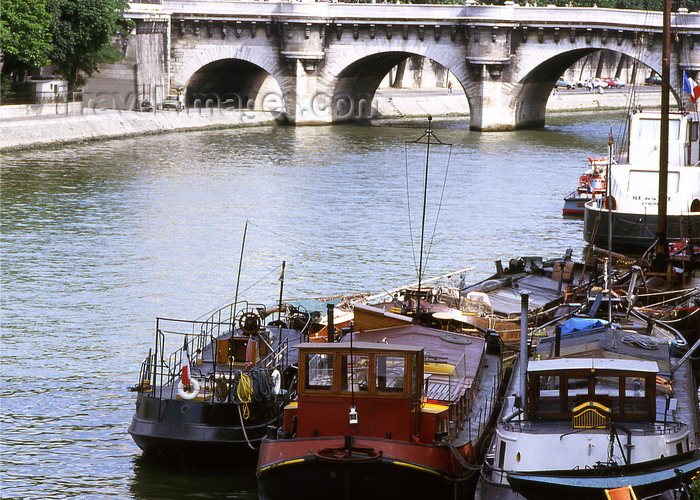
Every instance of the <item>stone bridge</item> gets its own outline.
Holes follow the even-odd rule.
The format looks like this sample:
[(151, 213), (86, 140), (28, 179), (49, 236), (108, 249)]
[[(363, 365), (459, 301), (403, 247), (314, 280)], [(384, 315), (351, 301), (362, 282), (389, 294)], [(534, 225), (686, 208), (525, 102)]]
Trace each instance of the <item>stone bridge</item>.
[[(660, 12), (564, 7), (526, 7), (507, 1), (505, 5), (495, 6), (470, 4), (456, 5), (364, 4), (210, 0), (181, 1), (151, 0), (159, 3), (131, 3), (128, 15), (137, 24), (133, 33), (124, 40), (125, 51), (133, 55), (136, 92), (141, 94), (158, 85), (169, 93), (180, 91), (188, 107), (227, 106), (278, 111), (280, 118), (294, 124), (323, 124), (366, 119), (372, 115), (372, 99), (383, 77), (402, 60), (414, 55), (426, 57), (448, 68), (464, 89), (470, 110), (470, 127), (475, 130), (507, 130), (544, 125), (546, 103), (559, 76), (579, 59), (601, 49), (621, 53), (660, 73), (662, 61), (662, 16)], [(684, 99), (679, 90), (683, 69), (695, 77), (700, 69), (700, 14), (682, 10), (672, 15), (671, 83), (676, 100)]]

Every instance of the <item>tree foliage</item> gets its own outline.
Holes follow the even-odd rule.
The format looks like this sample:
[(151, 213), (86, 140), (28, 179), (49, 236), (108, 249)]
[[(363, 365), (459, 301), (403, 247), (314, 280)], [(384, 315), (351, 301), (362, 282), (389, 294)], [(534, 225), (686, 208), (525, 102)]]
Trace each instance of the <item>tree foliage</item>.
[(46, 0), (1, 0), (2, 16), (0, 20), (0, 34), (2, 41), (2, 50), (4, 59), (3, 68), (3, 73), (8, 74), (18, 69), (27, 69), (48, 64), (51, 47), (51, 39), (49, 28), (51, 18), (46, 8)]
[(48, 0), (48, 6), (52, 16), (50, 29), (53, 39), (53, 49), (51, 53), (51, 59), (58, 67), (57, 73), (66, 79), (71, 90), (84, 83), (85, 76), (91, 76), (98, 71), (99, 63), (114, 63), (121, 59), (121, 49), (112, 44), (114, 37), (127, 25), (122, 15), (128, 6), (126, 0)]

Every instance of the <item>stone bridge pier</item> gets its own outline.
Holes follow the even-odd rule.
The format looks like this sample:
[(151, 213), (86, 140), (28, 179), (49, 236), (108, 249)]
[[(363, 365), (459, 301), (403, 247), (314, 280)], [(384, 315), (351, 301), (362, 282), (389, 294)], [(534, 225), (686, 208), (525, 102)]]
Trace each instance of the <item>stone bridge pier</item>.
[[(377, 111), (373, 103), (376, 90), (392, 68), (410, 56), (423, 56), (447, 68), (465, 91), (469, 109), (454, 109), (454, 113), (470, 113), (470, 129), (488, 131), (544, 126), (546, 105), (557, 78), (578, 60), (600, 49), (619, 52), (660, 73), (661, 67), (661, 13), (604, 9), (548, 7), (522, 7), (507, 1), (504, 6), (458, 5), (403, 5), (284, 2), (228, 2), (221, 0), (169, 1), (153, 5), (133, 4), (129, 16), (136, 21), (136, 29), (128, 41), (136, 56), (136, 89), (158, 84), (184, 94), (187, 109), (251, 109), (275, 112), (279, 119), (293, 124), (326, 124), (369, 119)], [(676, 99), (681, 103), (680, 84), (683, 69), (696, 79), (700, 68), (700, 13), (675, 13), (671, 81)], [(162, 57), (154, 57), (154, 47), (162, 47)]]

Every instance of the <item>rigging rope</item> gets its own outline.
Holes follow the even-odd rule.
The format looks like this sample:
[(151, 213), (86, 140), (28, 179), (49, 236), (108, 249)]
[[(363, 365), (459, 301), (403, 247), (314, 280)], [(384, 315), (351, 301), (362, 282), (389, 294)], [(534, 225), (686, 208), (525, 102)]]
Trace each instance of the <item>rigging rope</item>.
[(241, 404), (236, 407), (238, 408), (239, 416), (241, 423), (241, 427), (245, 438), (248, 445), (251, 449), (255, 449), (253, 445), (251, 444), (246, 431), (243, 417), (241, 413)]
[(447, 164), (445, 170), (445, 172), (442, 189), (439, 203), (434, 226), (427, 253), (426, 252), (425, 262), (426, 266), (429, 259), (436, 231), (441, 209), (443, 202), (449, 169), (452, 149), (452, 145), (450, 143), (449, 147)]
[(423, 263), (427, 265), (435, 236), (440, 213), (444, 198), (451, 159), (452, 144), (442, 142), (429, 130), (416, 141), (406, 141), (404, 144), (405, 164), (406, 191), (409, 231), (414, 267), (419, 275), (419, 263), (417, 262), (412, 227), (412, 223), (410, 203), (410, 187), (408, 167), (408, 144), (426, 144), (419, 141), (429, 134), (437, 141), (429, 144), (436, 146), (449, 146), (448, 156), (445, 171), (441, 193), (432, 234), (430, 240), (425, 256), (420, 264), (425, 274), (425, 267)]

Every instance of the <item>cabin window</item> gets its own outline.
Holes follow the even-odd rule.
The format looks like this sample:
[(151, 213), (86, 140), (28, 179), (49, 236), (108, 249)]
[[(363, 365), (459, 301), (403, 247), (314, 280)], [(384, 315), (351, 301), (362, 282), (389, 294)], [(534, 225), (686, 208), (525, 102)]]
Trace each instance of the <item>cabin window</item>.
[(365, 355), (341, 355), (341, 391), (351, 391), (368, 392), (369, 370), (369, 356)]
[(598, 402), (609, 408), (612, 413), (616, 414), (620, 414), (620, 399), (619, 397), (621, 384), (624, 385), (625, 377), (609, 376), (611, 377), (595, 377), (595, 396), (593, 399)]
[(392, 356), (376, 355), (376, 388), (377, 392), (388, 392), (403, 393), (405, 382), (405, 358), (401, 356)]
[[(673, 140), (677, 141), (681, 139), (680, 135), (681, 129), (681, 120), (669, 120), (669, 141), (673, 141)], [(660, 128), (659, 130), (659, 138), (660, 136)]]
[(690, 141), (694, 142), (699, 140), (699, 136), (700, 122), (694, 122), (690, 124)]
[(626, 415), (643, 414), (648, 413), (648, 407), (646, 395), (646, 382), (643, 378), (637, 377), (627, 377), (625, 380), (625, 390), (624, 411)]
[(305, 388), (311, 390), (322, 390), (331, 391), (333, 383), (333, 354), (306, 354), (305, 361)]
[(535, 401), (535, 410), (537, 414), (548, 413), (556, 413), (560, 411), (560, 376), (543, 375), (539, 377), (539, 394)]
[(571, 412), (575, 406), (582, 402), (590, 399), (588, 386), (589, 382), (587, 378), (569, 378), (567, 382), (567, 411)]

